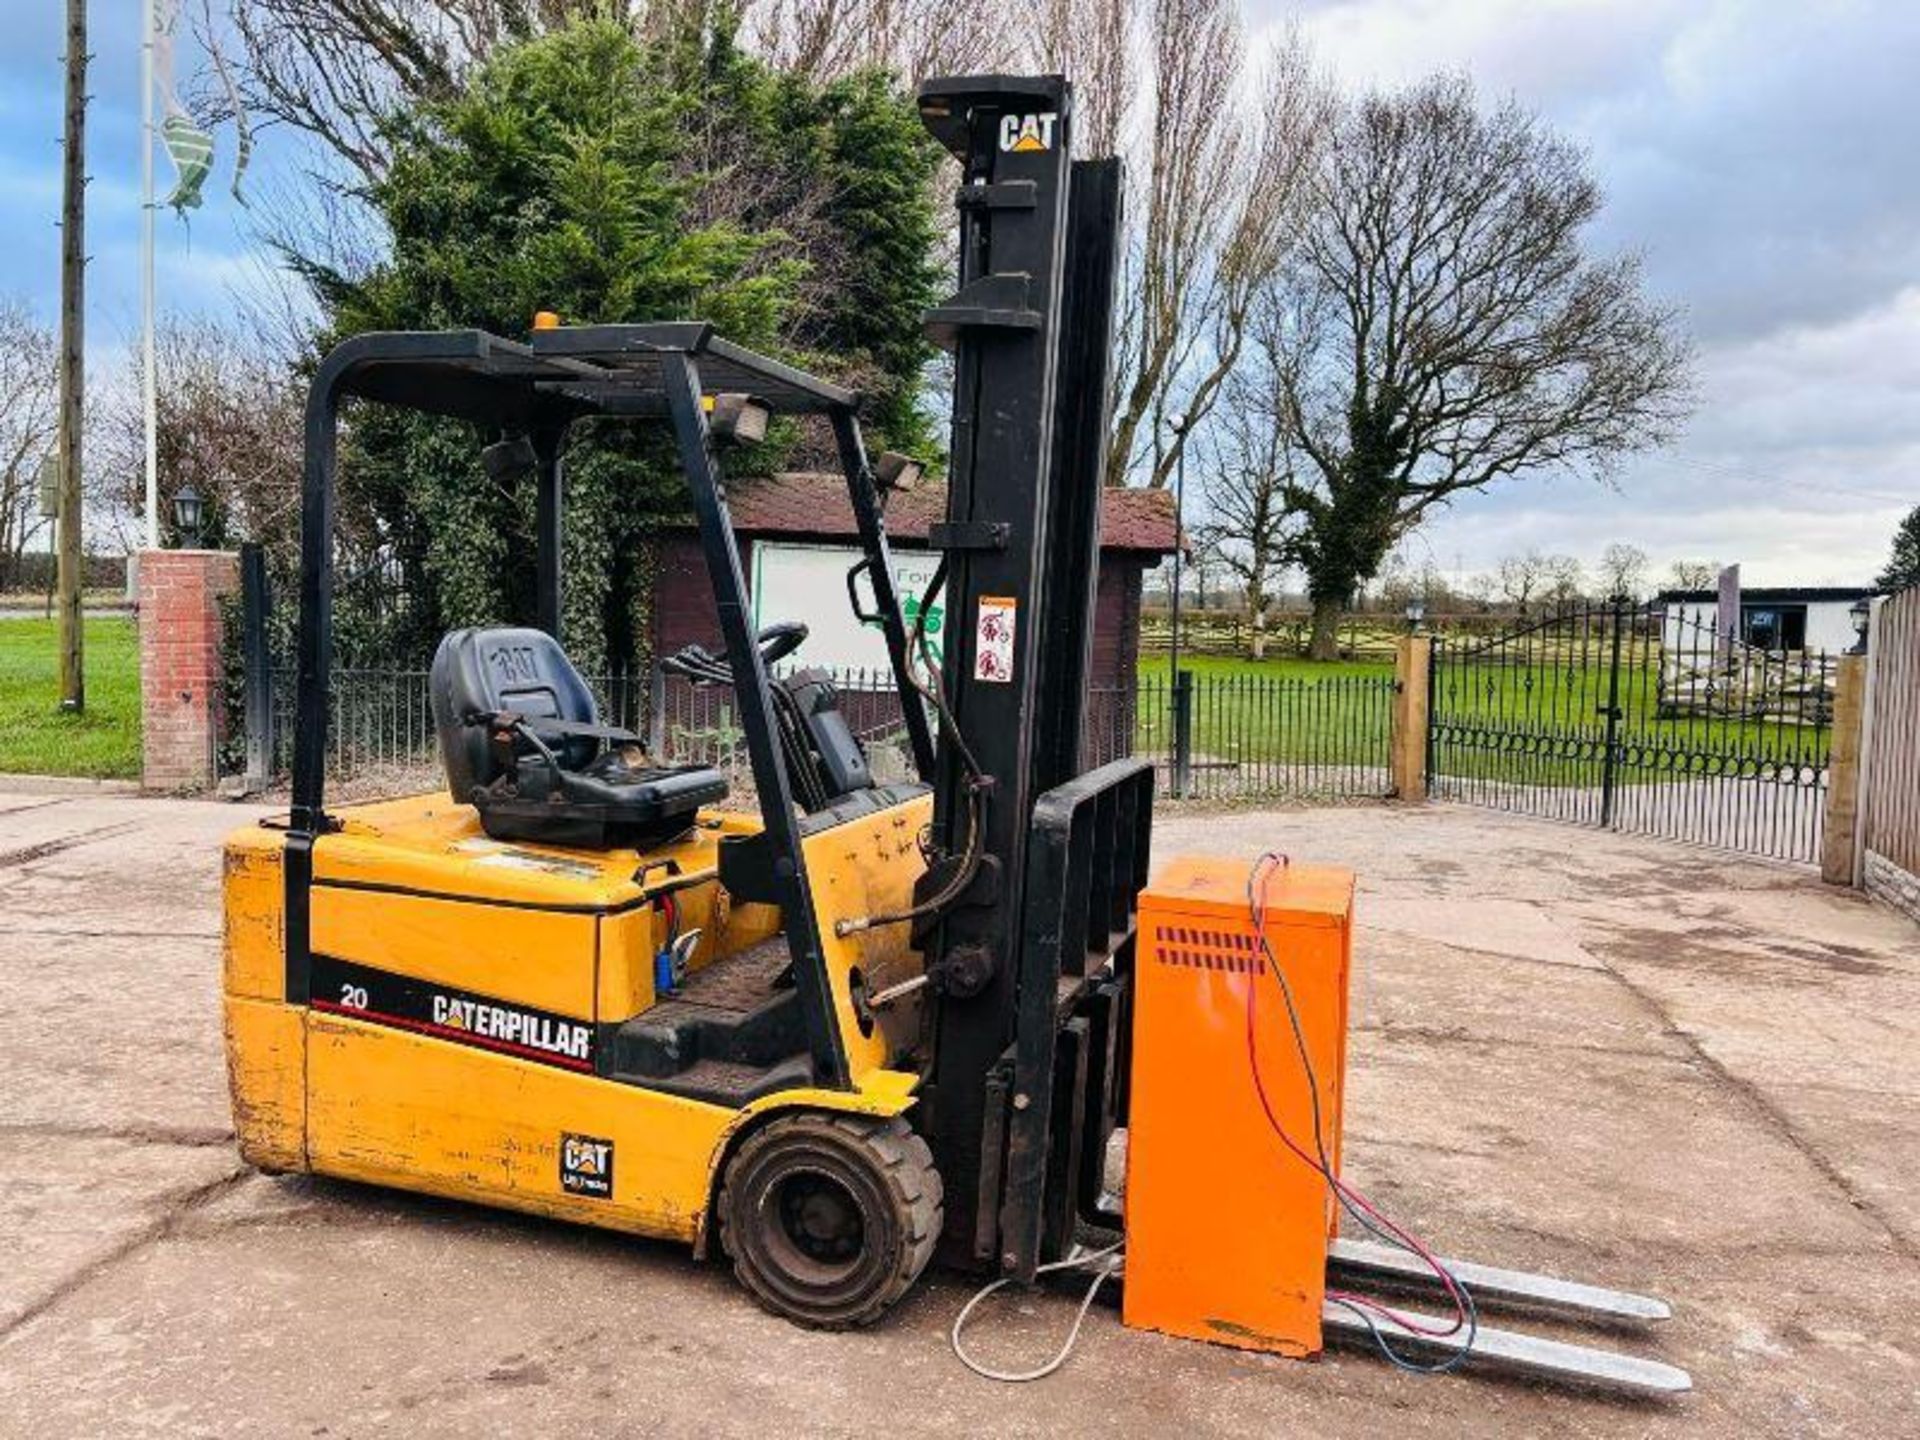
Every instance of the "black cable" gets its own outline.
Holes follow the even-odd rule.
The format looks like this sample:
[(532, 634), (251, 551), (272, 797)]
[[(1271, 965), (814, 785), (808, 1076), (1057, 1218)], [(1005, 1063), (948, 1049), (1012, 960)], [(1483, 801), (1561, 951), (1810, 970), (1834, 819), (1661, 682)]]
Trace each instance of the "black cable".
[[(959, 865), (952, 879), (937, 894), (902, 911), (843, 919), (835, 924), (836, 934), (847, 935), (881, 926), (919, 919), (943, 911), (972, 885), (984, 853), (984, 792), (990, 783), (964, 739), (940, 689), (937, 671), (926, 648), (925, 625), (934, 600), (943, 592), (947, 574), (947, 557), (943, 554), (923, 595), (909, 640), (905, 674), (909, 684), (934, 708), (944, 734), (952, 745), (966, 773), (967, 826)], [(929, 682), (924, 684), (914, 670), (915, 654), (927, 665)]]
[(1330, 1297), (1333, 1303), (1352, 1312), (1366, 1325), (1371, 1339), (1381, 1356), (1397, 1369), (1418, 1375), (1439, 1375), (1451, 1373), (1464, 1365), (1470, 1357), (1478, 1330), (1477, 1306), (1467, 1288), (1460, 1286), (1460, 1295), (1466, 1310), (1468, 1336), (1460, 1349), (1443, 1361), (1428, 1363), (1411, 1360), (1395, 1351), (1366, 1307), (1343, 1297)]

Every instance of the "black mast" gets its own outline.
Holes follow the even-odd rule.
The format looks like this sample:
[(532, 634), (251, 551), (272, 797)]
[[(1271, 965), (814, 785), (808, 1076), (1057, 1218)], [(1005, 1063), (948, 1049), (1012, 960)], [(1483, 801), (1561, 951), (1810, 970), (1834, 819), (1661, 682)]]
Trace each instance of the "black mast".
[(945, 1263), (976, 1268), (997, 1257), (998, 1163), (981, 1155), (1001, 1126), (990, 1118), (987, 1079), (1014, 1037), (1020, 912), (1029, 824), (1041, 765), (1043, 654), (1048, 634), (1050, 523), (1054, 519), (1056, 378), (1069, 193), (1071, 89), (1061, 77), (976, 76), (930, 80), (918, 93), (922, 119), (961, 164), (959, 292), (927, 317), (929, 333), (956, 356), (952, 454), (946, 521), (932, 529), (930, 543), (945, 552), (948, 635), (942, 684), (964, 745), (940, 744), (935, 791), (935, 835), (946, 862), (929, 872), (923, 893), (938, 894), (965, 871), (963, 856), (977, 849), (978, 865), (970, 887), (945, 912), (925, 946), (938, 1006), (924, 1123), (945, 1183), (945, 1229), (939, 1253)]

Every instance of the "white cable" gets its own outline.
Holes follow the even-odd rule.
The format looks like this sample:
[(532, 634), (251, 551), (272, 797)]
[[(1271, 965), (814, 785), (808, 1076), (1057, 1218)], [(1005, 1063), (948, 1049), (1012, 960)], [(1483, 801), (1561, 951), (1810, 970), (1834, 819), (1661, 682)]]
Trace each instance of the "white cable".
[(1099, 1269), (1081, 1302), (1065, 1341), (1052, 1358), (1039, 1368), (1020, 1372), (1002, 1372), (981, 1364), (966, 1353), (961, 1340), (962, 1331), (976, 1307), (989, 1296), (1013, 1282), (1011, 1277), (995, 1280), (976, 1293), (955, 1317), (950, 1333), (950, 1343), (954, 1354), (968, 1369), (984, 1378), (1005, 1383), (1025, 1383), (1045, 1378), (1059, 1369), (1071, 1355), (1083, 1322), (1102, 1284), (1122, 1270), (1124, 1240), (1103, 1248), (1036, 1267), (1036, 1275), (1068, 1269), (1089, 1268), (1103, 1260), (1110, 1261)]

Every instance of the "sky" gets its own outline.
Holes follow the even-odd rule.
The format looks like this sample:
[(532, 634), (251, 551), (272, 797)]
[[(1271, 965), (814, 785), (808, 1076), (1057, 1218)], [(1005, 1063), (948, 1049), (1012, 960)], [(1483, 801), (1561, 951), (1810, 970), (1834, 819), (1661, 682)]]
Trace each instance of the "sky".
[(1920, 499), (1920, 3), (1906, 0), (1356, 0), (1288, 5), (1252, 0), (1251, 24), (1275, 27), (1294, 15), (1332, 75), (1344, 85), (1394, 87), (1437, 69), (1467, 71), (1490, 98), (1516, 97), (1586, 149), (1609, 201), (1590, 238), (1596, 249), (1641, 251), (1651, 292), (1682, 308), (1698, 349), (1699, 407), (1678, 444), (1623, 465), (1613, 489), (1584, 478), (1526, 478), (1462, 501), (1408, 544), (1408, 560), (1448, 572), (1486, 570), (1503, 556), (1535, 547), (1592, 561), (1613, 540), (1638, 545), (1654, 559), (1655, 577), (1677, 558), (1741, 562), (1744, 584), (1868, 584), (1884, 563), (1897, 520)]
[[(139, 330), (141, 175), (139, 64), (141, 33), (141, 0), (92, 0), (89, 6), (90, 47), (88, 132), (87, 311), (89, 365), (105, 369), (120, 363)], [(64, 6), (57, 0), (0, 0), (0, 217), (0, 294), (25, 297), (48, 319), (57, 314), (59, 271), (60, 144), (63, 97)], [(263, 287), (269, 259), (253, 238), (254, 218), (229, 195), (234, 148), (231, 131), (222, 131), (203, 206), (183, 221), (164, 208), (157, 219), (156, 276), (162, 310), (215, 314), (232, 304), (235, 287)], [(293, 174), (287, 145), (269, 134), (249, 174), (245, 192), (255, 207), (272, 204), (276, 190)], [(183, 83), (205, 62), (182, 21), (178, 63)], [(172, 170), (163, 152), (156, 149), (156, 185), (162, 198), (171, 190)]]
[[(1597, 250), (1640, 250), (1652, 292), (1682, 308), (1699, 352), (1700, 407), (1678, 444), (1625, 465), (1612, 488), (1583, 477), (1530, 477), (1464, 500), (1409, 542), (1407, 559), (1451, 574), (1484, 570), (1529, 547), (1593, 560), (1613, 540), (1647, 550), (1657, 575), (1676, 559), (1741, 561), (1746, 584), (1865, 584), (1883, 564), (1897, 519), (1920, 499), (1920, 2), (1901, 0), (1247, 0), (1255, 31), (1296, 19), (1337, 81), (1391, 87), (1440, 67), (1468, 71), (1490, 98), (1516, 97), (1586, 148), (1609, 201), (1590, 239)], [(50, 317), (57, 300), (61, 10), (54, 0), (8, 0), (0, 56), (0, 294), (24, 295)], [(92, 0), (89, 223), (89, 363), (107, 369), (119, 362), (139, 325), (139, 6), (136, 0)], [(264, 136), (248, 185), (253, 214), (228, 196), (233, 139), (225, 132), (206, 204), (185, 223), (160, 212), (158, 274), (163, 309), (215, 314), (267, 281), (253, 222), (295, 176), (295, 150), (284, 137)], [(201, 61), (183, 41), (182, 72)]]

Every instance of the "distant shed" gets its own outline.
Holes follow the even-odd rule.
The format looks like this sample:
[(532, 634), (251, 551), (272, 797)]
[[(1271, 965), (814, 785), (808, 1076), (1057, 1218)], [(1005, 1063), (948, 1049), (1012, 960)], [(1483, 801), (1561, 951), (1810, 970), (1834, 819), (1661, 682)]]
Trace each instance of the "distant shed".
[[(1740, 621), (1736, 637), (1759, 650), (1789, 654), (1810, 652), (1845, 653), (1856, 640), (1852, 607), (1876, 593), (1871, 587), (1759, 587), (1740, 590)], [(1680, 651), (1693, 643), (1683, 636), (1718, 634), (1718, 596), (1717, 591), (1668, 589), (1660, 593), (1656, 602), (1664, 609), (1667, 647)]]

